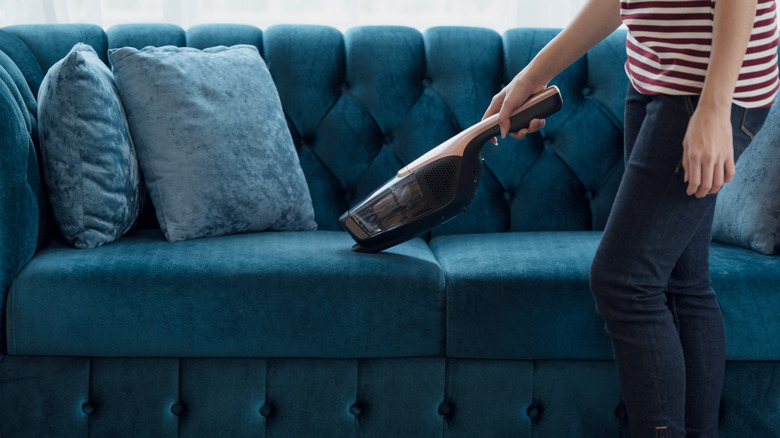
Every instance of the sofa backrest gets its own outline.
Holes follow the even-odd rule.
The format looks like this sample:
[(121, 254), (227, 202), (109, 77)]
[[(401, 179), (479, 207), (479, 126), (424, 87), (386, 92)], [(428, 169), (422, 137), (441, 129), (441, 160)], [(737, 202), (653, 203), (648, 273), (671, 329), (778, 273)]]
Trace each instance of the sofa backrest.
[[(551, 29), (513, 29), (502, 35), (484, 28), (438, 27), (422, 32), (406, 27), (358, 27), (343, 33), (325, 26), (281, 25), (262, 30), (246, 25), (199, 25), (186, 30), (170, 24), (126, 24), (104, 30), (94, 25), (29, 25), (0, 28), (0, 50), (14, 60), (28, 88), (26, 95), (35, 96), (44, 73), (79, 41), (92, 45), (105, 61), (109, 48), (172, 45), (203, 48), (217, 45), (252, 44), (259, 48), (274, 78), (310, 189), (320, 229), (337, 230), (339, 215), (392, 176), (399, 169), (429, 149), (480, 120), (490, 100), (558, 31)], [(578, 230), (603, 229), (622, 173), (622, 107), (627, 82), (623, 70), (625, 33), (619, 30), (553, 81), (561, 90), (565, 107), (547, 121), (547, 127), (522, 142), (507, 138), (498, 147), (488, 144), (484, 148), (485, 165), (479, 191), (467, 212), (432, 232), (438, 234), (541, 230)], [(34, 145), (38, 137), (28, 123), (27, 134)], [(27, 107), (28, 116), (34, 124), (35, 112)], [(30, 160), (31, 171), (37, 170), (35, 160)]]

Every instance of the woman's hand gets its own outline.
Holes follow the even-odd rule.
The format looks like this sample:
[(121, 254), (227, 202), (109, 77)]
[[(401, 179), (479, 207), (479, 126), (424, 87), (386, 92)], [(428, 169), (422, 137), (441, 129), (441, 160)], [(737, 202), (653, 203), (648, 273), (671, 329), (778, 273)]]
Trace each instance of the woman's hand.
[(730, 181), (735, 173), (731, 123), (730, 119), (732, 98), (751, 33), (756, 9), (756, 0), (719, 0), (715, 5), (713, 24), (713, 35), (711, 56), (701, 96), (689, 123), (683, 143), (683, 150), (682, 164), (685, 170), (685, 180), (688, 184), (687, 193), (700, 198), (718, 192), (724, 183)]
[(715, 194), (720, 190), (724, 183), (731, 181), (735, 173), (735, 165), (733, 152), (732, 131), (730, 119), (730, 107), (704, 105), (700, 103), (690, 119), (683, 143), (682, 165), (685, 171), (684, 180), (688, 183), (687, 194), (701, 198), (709, 194)]
[[(545, 124), (545, 120), (536, 118), (531, 120), (528, 128), (521, 129), (514, 133), (509, 132), (510, 126), (510, 117), (512, 113), (524, 103), (531, 95), (542, 91), (546, 88), (546, 84), (534, 84), (530, 81), (526, 80), (524, 72), (520, 72), (512, 81), (497, 94), (493, 98), (482, 119), (483, 120), (498, 113), (498, 121), (500, 129), (500, 134), (502, 139), (509, 135), (521, 141), (528, 133), (535, 132), (543, 128)], [(492, 142), (497, 145), (495, 137)]]

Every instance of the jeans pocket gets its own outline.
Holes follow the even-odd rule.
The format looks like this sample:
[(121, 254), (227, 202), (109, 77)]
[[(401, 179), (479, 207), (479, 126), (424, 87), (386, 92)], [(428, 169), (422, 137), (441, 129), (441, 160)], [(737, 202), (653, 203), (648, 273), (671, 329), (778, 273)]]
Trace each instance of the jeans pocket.
[[(734, 158), (736, 162), (762, 127), (769, 111), (769, 108), (740, 108), (741, 116), (738, 118), (732, 117), (733, 131), (733, 136)], [(736, 129), (739, 125), (739, 130)]]
[[(669, 179), (664, 193), (666, 197), (677, 198), (688, 198), (687, 191), (687, 184), (684, 180), (684, 173), (685, 171), (682, 165), (682, 152), (683, 154), (682, 142), (680, 142), (680, 158), (674, 170)], [(688, 121), (690, 121), (698, 103), (698, 96), (693, 96), (686, 95), (681, 96), (684, 103)]]
[(689, 119), (692, 117), (698, 103), (698, 97), (694, 98), (693, 96), (688, 95), (684, 95), (683, 97), (688, 115)]
[(673, 198), (686, 198), (690, 196), (687, 193), (687, 184), (684, 180), (684, 169), (682, 165), (682, 160), (680, 160), (668, 182), (665, 191), (665, 196)]
[(761, 108), (755, 109), (745, 108), (743, 114), (740, 130), (748, 136), (752, 140), (762, 127), (766, 118), (768, 110)]

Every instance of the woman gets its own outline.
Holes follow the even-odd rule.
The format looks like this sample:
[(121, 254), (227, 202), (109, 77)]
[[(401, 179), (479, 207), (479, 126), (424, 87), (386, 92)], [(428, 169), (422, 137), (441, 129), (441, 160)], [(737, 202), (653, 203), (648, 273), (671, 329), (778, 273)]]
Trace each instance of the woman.
[[(708, 254), (716, 192), (735, 175), (735, 161), (763, 123), (778, 90), (777, 53), (778, 38), (775, 0), (685, 0), (645, 1), (589, 0), (579, 14), (492, 101), (484, 117), (498, 113), (502, 137), (508, 134), (508, 115), (532, 94), (544, 89), (551, 79), (622, 24), (628, 26), (626, 71), (631, 83), (626, 100), (625, 127), (625, 172), (591, 269), (591, 290), (611, 341), (633, 437), (717, 437), (718, 412), (725, 365), (725, 337), (721, 310), (710, 284)], [(529, 127), (511, 135), (520, 138), (543, 127), (544, 120), (533, 120)]]

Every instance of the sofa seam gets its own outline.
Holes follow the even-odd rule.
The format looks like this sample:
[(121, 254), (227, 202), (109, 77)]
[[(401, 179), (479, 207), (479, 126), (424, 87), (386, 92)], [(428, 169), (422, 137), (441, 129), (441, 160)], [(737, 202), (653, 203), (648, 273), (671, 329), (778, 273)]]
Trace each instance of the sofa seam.
[[(559, 160), (572, 175), (576, 178), (577, 182), (581, 185), (587, 190), (588, 188), (586, 185), (584, 180), (579, 173), (575, 170), (575, 166), (573, 166), (568, 157), (560, 153), (555, 149), (551, 147), (545, 146), (543, 150), (547, 149), (551, 151)], [(572, 114), (576, 113), (584, 104), (580, 103), (572, 108), (571, 113)], [(561, 129), (571, 121), (570, 117), (565, 120), (561, 121), (559, 129)], [(534, 163), (535, 164), (542, 157), (543, 151)], [(529, 166), (529, 170), (531, 169)]]
[(16, 354), (17, 350), (17, 346), (15, 328), (15, 318), (16, 308), (15, 304), (16, 300), (16, 289), (17, 287), (16, 282), (13, 282), (9, 291), (7, 303), (10, 307), (8, 314), (7, 327), (9, 341), (8, 350), (8, 354)]
[[(265, 371), (263, 377), (264, 381), (263, 394), (263, 406), (269, 405), (269, 369), (269, 365), (272, 359), (273, 358), (263, 358)], [(269, 422), (268, 417), (264, 416), (263, 427), (263, 437), (268, 437), (270, 434)]]
[[(177, 373), (177, 399), (175, 403), (181, 406), (183, 404), (182, 399), (183, 394), (182, 391), (182, 378), (183, 358), (178, 356), (177, 361), (178, 368)], [(181, 419), (179, 415), (175, 415), (176, 419), (177, 435), (176, 433), (177, 438), (181, 436), (182, 429), (181, 424)], [(183, 405), (186, 407), (186, 404)]]
[[(362, 376), (363, 368), (365, 365), (364, 359), (356, 358), (355, 361), (355, 394), (353, 404), (359, 406), (363, 403), (363, 396), (361, 392), (361, 385), (363, 380)], [(360, 419), (359, 415), (354, 415), (354, 434), (355, 438), (360, 437)]]
[[(443, 372), (444, 374), (443, 378), (444, 382), (443, 393), (443, 398), (441, 403), (446, 406), (450, 404), (451, 394), (450, 387), (451, 389), (451, 361), (449, 357), (445, 354), (443, 360), (443, 364), (444, 368)], [(449, 428), (448, 415), (442, 415), (442, 437), (446, 438), (450, 432)]]
[(599, 100), (593, 98), (587, 99), (596, 105), (598, 111), (604, 115), (615, 127), (622, 131), (623, 125), (620, 120), (619, 116), (617, 115)]
[[(88, 364), (87, 381), (87, 391), (86, 395), (87, 403), (92, 403), (92, 384), (93, 362), (93, 357), (89, 356), (87, 364)], [(87, 437), (91, 436), (90, 431), (90, 427), (91, 423), (89, 414), (86, 417), (86, 423)]]
[(448, 319), (448, 303), (447, 299), (448, 295), (449, 279), (448, 273), (438, 255), (431, 245), (430, 240), (427, 245), (435, 260), (443, 277), (444, 283), (441, 293), (441, 301), (443, 309), (443, 313), (441, 322), (441, 326), (443, 331), (444, 337), (443, 353), (445, 358), (449, 356), (449, 346)]
[[(531, 387), (529, 404), (528, 408), (536, 406), (541, 402), (537, 398), (537, 393), (538, 385), (537, 381), (538, 375), (539, 359), (535, 359), (531, 361), (532, 374), (531, 377)], [(532, 424), (534, 419), (531, 419)]]

